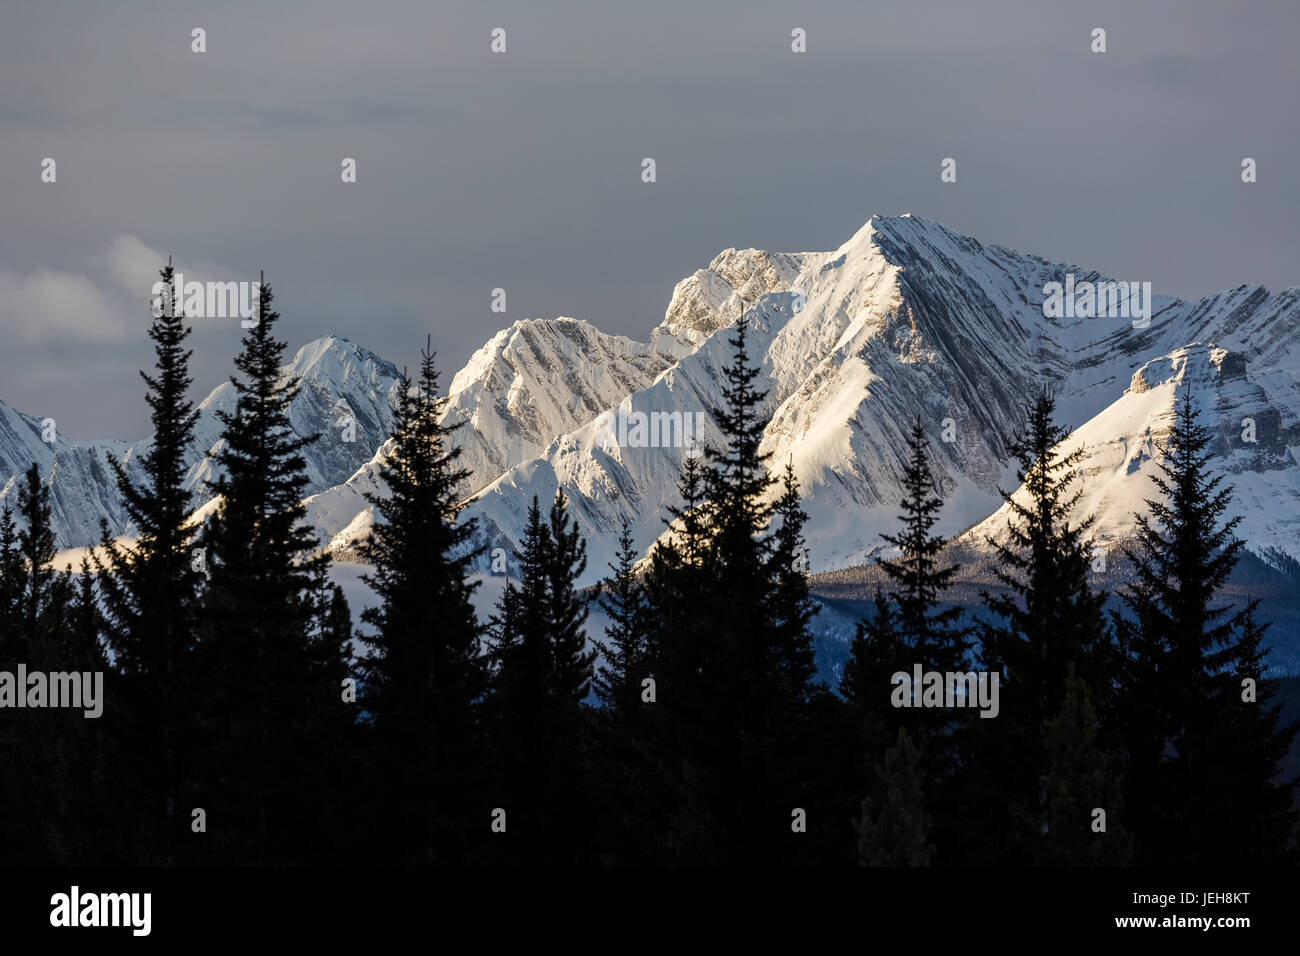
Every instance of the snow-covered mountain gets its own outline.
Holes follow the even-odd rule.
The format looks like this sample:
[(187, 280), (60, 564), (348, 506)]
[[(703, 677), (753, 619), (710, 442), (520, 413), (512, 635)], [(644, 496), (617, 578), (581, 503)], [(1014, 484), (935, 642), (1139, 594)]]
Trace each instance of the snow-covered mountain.
[[(763, 443), (776, 467), (791, 461), (804, 491), (813, 570), (861, 563), (880, 548), (879, 532), (893, 527), (907, 430), (918, 415), (934, 441), (935, 466), (948, 499), (942, 531), (952, 534), (987, 517), (1000, 506), (999, 487), (1014, 479), (1006, 441), (1023, 421), (1026, 400), (1046, 384), (1054, 388), (1062, 421), (1089, 424), (1080, 437), (1103, 458), (1125, 441), (1154, 455), (1161, 425), (1153, 402), (1171, 400), (1174, 379), (1189, 374), (1206, 384), (1195, 393), (1221, 426), (1253, 416), (1258, 443), (1221, 446), (1223, 466), (1234, 472), (1244, 506), (1270, 509), (1260, 540), (1300, 558), (1300, 503), (1285, 489), (1295, 487), (1297, 461), (1285, 449), (1300, 444), (1300, 360), (1295, 347), (1300, 315), (1300, 289), (1275, 294), (1247, 285), (1191, 303), (1156, 294), (1150, 301), (1149, 324), (1123, 317), (1045, 317), (1045, 285), (1070, 281), (1080, 288), (1109, 278), (1071, 264), (1056, 264), (959, 235), (923, 218), (874, 218), (835, 251), (788, 254), (729, 249), (676, 287), (664, 322), (650, 333), (651, 352), (673, 359), (652, 380), (607, 404), (615, 418), (665, 422), (702, 416), (704, 441), (717, 438), (708, 414), (720, 399), (719, 370), (731, 357), (730, 330), (744, 301), (750, 323), (749, 351), (760, 363), (772, 418)], [(647, 547), (662, 530), (665, 506), (674, 503), (683, 447), (610, 442), (609, 416), (592, 416), (600, 402), (571, 417), (535, 397), (536, 414), (550, 424), (549, 441), (474, 489), (467, 513), (478, 519), (489, 541), (515, 545), (533, 495), (547, 502), (562, 487), (591, 546), (590, 578), (601, 575), (621, 520), (630, 521), (638, 546)], [(1117, 480), (1100, 458), (1090, 463), (1091, 505), (1110, 512), (1102, 528), (1127, 524), (1150, 471), (1138, 467)], [(368, 514), (349, 525), (335, 513), (332, 550), (344, 556), (369, 526)], [(516, 366), (501, 363), (497, 389), (508, 393), (527, 376)], [(544, 369), (564, 359), (540, 343), (531, 353)], [(1129, 421), (1147, 392), (1151, 431)], [(373, 462), (359, 479), (373, 482)], [(495, 428), (483, 438), (500, 442)]]
[[(302, 385), (290, 408), (291, 423), (299, 435), (319, 433), (320, 439), (305, 450), (310, 491), (317, 492), (343, 483), (369, 460), (391, 432), (391, 404), (395, 400), (399, 374), (395, 366), (343, 338), (330, 336), (305, 345), (282, 370), (283, 376), (298, 376)], [(113, 536), (132, 533), (107, 455), (123, 464), (132, 480), (143, 483), (144, 473), (137, 461), (148, 450), (149, 440), (131, 442), (122, 440), (78, 441), (46, 430), (42, 419), (19, 412), (0, 402), (0, 501), (15, 507), (18, 480), (34, 461), (51, 490), (53, 519), (60, 548), (82, 547), (98, 543), (100, 520), (106, 521)], [(216, 412), (234, 410), (235, 390), (229, 381), (216, 386), (200, 404), (186, 478), (197, 509), (210, 500), (206, 483), (219, 475), (212, 458), (219, 448), (222, 427)]]
[(57, 431), (53, 422), (24, 413), (0, 401), (0, 498), (0, 508), (7, 504), (17, 512), (17, 490), (31, 464), (36, 464), (41, 477), (51, 488), (51, 508), (59, 545), (65, 547), (90, 544), (98, 540), (100, 519), (104, 519), (115, 532), (122, 528), (126, 519), (108, 458), (121, 462), (135, 481), (142, 478), (142, 470), (135, 464), (137, 444), (120, 440), (88, 441), (71, 440)]
[[(515, 465), (540, 455), (555, 436), (581, 426), (632, 392), (642, 389), (674, 362), (674, 352), (684, 348), (670, 336), (652, 346), (605, 334), (581, 319), (520, 320), (491, 338), (451, 380), (443, 423), (459, 425), (458, 438), (462, 452), (460, 465), (471, 473), (469, 493)], [(387, 445), (346, 481), (307, 500), (308, 513), (326, 542), (337, 540), (330, 548), (339, 556), (347, 555), (369, 529), (374, 517), (365, 495), (382, 492), (378, 466), (388, 452)]]
[[(1006, 449), (1032, 395), (1048, 384), (1058, 397), (1058, 413), (1088, 450), (1086, 508), (1098, 512), (1101, 543), (1121, 537), (1144, 496), (1177, 386), (1187, 383), (1222, 437), (1217, 460), (1231, 475), (1252, 549), (1300, 559), (1300, 290), (1243, 286), (1195, 301), (1151, 295), (1148, 322), (1043, 307), (1052, 282), (1082, 287), (1111, 278), (962, 236), (924, 218), (876, 216), (833, 251), (787, 253), (729, 249), (675, 287), (664, 320), (640, 343), (569, 318), (521, 320), (494, 335), (450, 381), (447, 420), (464, 423), (458, 434), (473, 477), (464, 490), (487, 542), (516, 545), (533, 495), (547, 502), (562, 487), (590, 544), (589, 580), (602, 575), (622, 520), (630, 522), (637, 545), (646, 549), (662, 531), (684, 456), (683, 426), (699, 425), (703, 442), (717, 439), (710, 412), (721, 399), (720, 370), (731, 358), (730, 335), (742, 307), (750, 320), (749, 344), (772, 417), (763, 445), (776, 469), (791, 461), (804, 493), (813, 570), (860, 564), (880, 549), (879, 533), (894, 526), (907, 431), (918, 416), (933, 439), (934, 465), (948, 500), (941, 532), (971, 531), (970, 542), (997, 531), (1000, 488), (1015, 480)], [(306, 383), (292, 411), (295, 429), (324, 436), (311, 452), (309, 514), (336, 557), (349, 557), (374, 520), (364, 495), (384, 492), (379, 478), (398, 375), (395, 366), (340, 338), (325, 338), (304, 346), (287, 369)], [(101, 516), (126, 533), (103, 454), (132, 463), (140, 443), (40, 441), (40, 422), (0, 405), (0, 476), (15, 475), (34, 459), (54, 486), (61, 545), (92, 542)], [(220, 429), (214, 413), (234, 401), (227, 383), (206, 398), (189, 477), (199, 505)], [(1247, 417), (1254, 420), (1254, 442), (1242, 441)], [(356, 420), (355, 442), (343, 440), (347, 420)]]
[[(1135, 372), (1123, 396), (1074, 431), (1063, 444), (1063, 451), (1082, 446), (1086, 455), (1080, 465), (1082, 494), (1072, 515), (1074, 521), (1094, 515), (1093, 540), (1102, 551), (1112, 550), (1133, 535), (1133, 513), (1146, 511), (1144, 500), (1161, 496), (1151, 481), (1183, 396), (1189, 392), (1202, 424), (1211, 431), (1215, 463), (1234, 493), (1229, 515), (1241, 517), (1236, 533), (1247, 541), (1250, 549), (1267, 558), (1285, 553), (1295, 559), (1300, 543), (1300, 472), (1295, 455), (1300, 447), (1300, 430), (1295, 426), (1296, 385), (1277, 376), (1263, 376), (1283, 398), (1276, 401), (1259, 383), (1247, 379), (1247, 363), (1240, 353), (1197, 342), (1148, 362)], [(1003, 541), (1011, 509), (1004, 505), (966, 534), (962, 540), (977, 545), (991, 537)], [(1014, 493), (1024, 502), (1023, 488)]]

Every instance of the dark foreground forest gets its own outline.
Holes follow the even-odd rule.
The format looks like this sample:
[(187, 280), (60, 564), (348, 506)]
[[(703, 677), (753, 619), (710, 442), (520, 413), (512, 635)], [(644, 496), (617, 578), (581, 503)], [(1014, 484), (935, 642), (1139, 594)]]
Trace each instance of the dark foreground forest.
[(0, 864), (210, 864), (333, 863), (343, 845), (352, 861), (429, 865), (1064, 865), (1294, 862), (1294, 704), (1281, 720), (1279, 682), (1264, 674), (1268, 635), (1256, 601), (1227, 599), (1224, 587), (1246, 544), (1234, 536), (1230, 486), (1208, 470), (1207, 433), (1186, 395), (1173, 424), (1149, 513), (1135, 518), (1131, 580), (1113, 596), (1097, 588), (1088, 528), (1067, 519), (1083, 481), (1049, 393), (1027, 397), (1024, 429), (1009, 439), (1026, 494), (1015, 496), (1009, 537), (995, 543), (995, 579), (974, 618), (945, 603), (961, 556), (933, 531), (943, 502), (932, 477), (926, 421), (914, 422), (890, 560), (836, 687), (816, 681), (801, 494), (792, 469), (759, 451), (765, 420), (743, 319), (735, 326), (722, 406), (709, 410), (724, 440), (685, 461), (667, 533), (643, 561), (626, 534), (598, 597), (611, 623), (587, 642), (586, 551), (562, 497), (535, 503), (497, 612), (485, 626), (473, 610), (474, 526), (458, 517), (471, 476), (459, 468), (456, 429), (443, 427), (435, 359), (427, 348), (401, 396), (375, 532), (362, 549), (376, 601), (357, 628), (303, 512), (305, 437), (294, 435), (286, 411), (298, 383), (279, 381), (284, 349), (266, 285), (236, 363), (237, 405), (225, 416), (216, 512), (193, 524), (182, 470), (194, 423), (184, 319), (166, 308), (149, 329), (158, 361), (145, 377), (154, 430), (144, 484), (132, 485), (113, 461), (138, 539), (128, 547), (108, 535), (78, 574), (55, 570), (48, 487), (32, 465), (13, 510), (0, 514), (0, 673), (103, 673), (102, 716), (41, 706), (30, 686), (1, 685), (0, 758)]

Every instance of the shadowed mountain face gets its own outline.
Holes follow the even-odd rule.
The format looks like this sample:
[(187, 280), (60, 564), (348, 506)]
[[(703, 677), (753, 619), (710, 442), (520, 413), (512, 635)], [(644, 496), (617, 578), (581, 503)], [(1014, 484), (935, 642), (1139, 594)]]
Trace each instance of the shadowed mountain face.
[[(1141, 276), (1108, 277), (957, 235), (935, 222), (905, 216), (873, 219), (834, 251), (789, 253), (729, 249), (676, 286), (663, 322), (641, 344), (574, 319), (524, 319), (495, 334), (449, 382), (448, 420), (461, 421), (470, 515), (478, 519), (485, 542), (517, 546), (530, 500), (566, 491), (575, 520), (591, 541), (590, 580), (602, 574), (621, 520), (629, 520), (637, 547), (648, 548), (661, 532), (686, 449), (683, 424), (699, 422), (701, 442), (717, 440), (710, 413), (721, 397), (719, 370), (730, 359), (729, 333), (743, 307), (750, 321), (749, 352), (760, 360), (771, 420), (763, 443), (775, 466), (791, 461), (805, 494), (811, 567), (817, 572), (860, 564), (880, 551), (879, 532), (893, 528), (907, 431), (918, 416), (932, 439), (935, 469), (948, 501), (940, 531), (951, 534), (984, 522), (968, 539), (976, 548), (1002, 521), (998, 488), (1014, 480), (1007, 458), (1008, 439), (1022, 424), (1026, 401), (1046, 384), (1057, 394), (1059, 417), (1087, 449), (1085, 508), (1098, 514), (1098, 542), (1107, 547), (1126, 534), (1144, 497), (1171, 418), (1174, 391), (1185, 386), (1221, 440), (1215, 453), (1237, 491), (1242, 535), (1267, 564), (1300, 557), (1300, 327), (1300, 291), (1243, 286), (1194, 302), (1141, 293)], [(323, 436), (309, 454), (311, 520), (336, 556), (347, 557), (374, 520), (364, 493), (384, 493), (378, 475), (398, 375), (396, 366), (340, 338), (325, 338), (303, 347), (285, 371), (305, 379), (292, 416), (295, 430)], [(0, 405), (0, 474), (10, 481), (34, 460), (54, 489), (56, 522), (63, 547), (93, 542), (102, 516), (117, 533), (128, 533), (104, 454), (132, 464), (140, 443), (41, 441), (41, 422)], [(213, 412), (232, 401), (227, 383), (206, 398), (189, 477), (199, 507), (219, 430)], [(1045, 306), (1054, 283), (1074, 292), (1066, 308)], [(1112, 277), (1139, 295), (1115, 297)]]

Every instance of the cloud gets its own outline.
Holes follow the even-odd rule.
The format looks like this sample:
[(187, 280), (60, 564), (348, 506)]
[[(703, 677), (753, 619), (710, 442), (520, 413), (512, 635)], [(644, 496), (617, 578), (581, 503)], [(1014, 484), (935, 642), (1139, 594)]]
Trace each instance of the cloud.
[(159, 271), (167, 260), (167, 256), (152, 249), (136, 236), (124, 234), (113, 240), (103, 257), (111, 277), (134, 298), (149, 299), (153, 284), (158, 278)]
[[(57, 341), (107, 342), (121, 340), (148, 319), (153, 286), (168, 258), (134, 235), (124, 234), (115, 238), (102, 253), (94, 257), (92, 264), (107, 281), (101, 283), (82, 274), (45, 269), (26, 274), (0, 268), (0, 328), (29, 344)], [(176, 261), (176, 267), (189, 283), (234, 274), (211, 264), (197, 263), (188, 269), (184, 262)], [(127, 315), (140, 317), (138, 322), (126, 319)], [(115, 285), (126, 293), (125, 301)]]
[[(127, 294), (133, 307), (142, 307), (152, 302), (154, 284), (160, 280), (159, 270), (167, 263), (169, 256), (150, 247), (135, 235), (123, 234), (114, 239), (104, 253), (98, 257), (100, 265)], [(177, 255), (172, 261), (176, 270), (186, 282), (233, 281), (253, 281), (231, 269), (209, 262), (192, 261)]]
[(11, 333), (16, 332), (27, 342), (33, 343), (49, 339), (58, 339), (97, 342), (114, 341), (124, 337), (129, 326), (95, 282), (81, 275), (43, 269), (28, 276), (0, 269), (0, 326)]

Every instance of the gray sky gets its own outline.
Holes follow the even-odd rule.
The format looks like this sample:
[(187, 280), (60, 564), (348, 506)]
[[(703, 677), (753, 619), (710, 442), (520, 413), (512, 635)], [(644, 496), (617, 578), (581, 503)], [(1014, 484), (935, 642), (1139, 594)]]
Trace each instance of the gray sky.
[[(674, 284), (730, 245), (789, 251), (834, 249), (874, 213), (923, 215), (981, 239), (1154, 284), (1156, 291), (1190, 298), (1245, 282), (1300, 285), (1299, 5), (1293, 1), (1092, 3), (871, 1), (665, 0), (635, 4), (599, 2), (135, 2), (0, 3), (0, 398), (28, 413), (53, 416), (71, 437), (145, 437), (148, 417), (136, 368), (150, 365), (148, 293), (160, 253), (201, 278), (249, 279), (265, 268), (291, 349), (331, 331), (409, 365), (430, 332), (447, 382), (469, 354), (509, 320), (569, 314), (641, 340), (661, 318)], [(204, 319), (192, 339), (198, 395), (226, 377), (238, 344), (238, 322)], [(958, 182), (940, 183), (939, 161), (957, 158)], [(358, 160), (358, 183), (340, 182), (342, 157)], [(507, 289), (507, 315), (490, 312), (492, 288)], [(1089, 52), (1092, 28), (1107, 29), (1107, 53)], [(1240, 161), (1257, 159), (1259, 182), (1241, 183)], [(506, 28), (507, 53), (489, 52), (492, 28)], [(207, 53), (191, 53), (192, 28), (207, 30)], [(42, 158), (57, 160), (57, 183), (41, 183)], [(656, 159), (658, 182), (641, 183), (642, 158)], [(807, 30), (807, 53), (790, 52), (793, 28)]]

